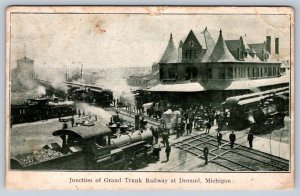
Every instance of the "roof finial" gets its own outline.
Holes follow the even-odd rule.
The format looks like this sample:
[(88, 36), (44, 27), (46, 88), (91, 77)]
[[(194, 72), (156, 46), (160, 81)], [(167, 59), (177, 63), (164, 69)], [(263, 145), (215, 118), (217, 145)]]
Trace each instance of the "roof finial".
[(172, 32), (170, 35), (170, 39), (172, 39)]
[(207, 25), (205, 28), (205, 31), (207, 31)]
[(222, 30), (220, 28), (220, 32), (219, 30), (220, 33), (220, 37), (222, 34)]
[(246, 34), (245, 32), (245, 36), (246, 38)]

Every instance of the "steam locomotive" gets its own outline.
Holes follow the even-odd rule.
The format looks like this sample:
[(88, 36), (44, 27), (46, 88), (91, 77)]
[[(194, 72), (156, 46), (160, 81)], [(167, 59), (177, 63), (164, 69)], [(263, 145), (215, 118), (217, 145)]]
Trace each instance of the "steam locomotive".
[(109, 107), (113, 100), (113, 94), (111, 90), (107, 89), (103, 89), (99, 87), (94, 85), (84, 84), (79, 84), (68, 82), (67, 83), (68, 87), (69, 86), (68, 94), (71, 99), (77, 101), (81, 101), (93, 104), (96, 104), (103, 107)]
[(237, 130), (241, 130), (250, 127), (254, 133), (261, 133), (274, 128), (279, 127), (284, 125), (284, 118), (286, 114), (289, 109), (289, 87), (284, 87), (260, 92), (237, 96), (227, 98), (223, 105), (224, 109), (228, 109), (230, 114), (228, 118), (228, 123), (230, 128)]
[(31, 170), (49, 170), (53, 169), (58, 170), (100, 170), (127, 169), (129, 165), (133, 165), (139, 160), (146, 160), (151, 158), (152, 150), (152, 133), (149, 129), (142, 132), (138, 131), (128, 134), (124, 134), (116, 138), (114, 138), (111, 130), (106, 126), (99, 124), (92, 126), (79, 126), (58, 130), (53, 132), (52, 135), (61, 138), (62, 144), (54, 143), (44, 146), (43, 149), (28, 154), (18, 155), (10, 158), (10, 165), (11, 169)]
[(76, 109), (75, 105), (73, 101), (59, 101), (58, 98), (53, 98), (55, 99), (51, 101), (50, 99), (45, 97), (40, 97), (42, 98), (38, 98), (28, 99), (26, 103), (17, 105), (12, 104), (11, 107), (11, 124), (15, 124), (28, 122), (32, 122), (40, 120), (44, 120), (48, 119), (61, 117), (75, 115), (76, 113)]

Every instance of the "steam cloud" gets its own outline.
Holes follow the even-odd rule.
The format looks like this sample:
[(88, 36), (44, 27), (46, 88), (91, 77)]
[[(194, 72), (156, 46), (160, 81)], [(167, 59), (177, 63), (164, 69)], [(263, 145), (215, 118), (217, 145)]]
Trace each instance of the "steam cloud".
[(68, 88), (65, 82), (65, 74), (64, 70), (60, 69), (46, 69), (48, 70), (42, 69), (36, 69), (36, 72), (40, 80), (41, 79), (50, 82), (54, 88), (65, 92), (66, 94), (68, 89)]
[(81, 110), (82, 113), (84, 111), (86, 114), (97, 115), (101, 121), (103, 119), (102, 123), (103, 122), (109, 122), (110, 120), (111, 114), (103, 109), (99, 107), (92, 106), (86, 103), (84, 103), (80, 102), (82, 103), (77, 103), (76, 105), (77, 109)]
[(122, 73), (118, 72), (117, 73), (117, 70), (113, 72), (107, 71), (106, 78), (102, 79), (97, 81), (96, 84), (104, 89), (109, 89), (113, 91), (113, 94), (116, 99), (122, 97), (124, 101), (125, 101), (132, 106), (135, 106), (135, 99), (130, 89), (130, 87), (127, 83), (126, 79), (124, 78)]

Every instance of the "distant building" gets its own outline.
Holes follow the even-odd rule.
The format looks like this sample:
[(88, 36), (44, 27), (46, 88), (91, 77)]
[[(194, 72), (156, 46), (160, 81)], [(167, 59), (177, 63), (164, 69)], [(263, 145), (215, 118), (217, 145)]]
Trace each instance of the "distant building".
[(26, 57), (17, 60), (17, 67), (11, 71), (11, 88), (12, 92), (26, 92), (29, 90), (35, 89), (36, 87), (36, 80), (37, 76), (34, 70), (34, 60), (32, 60), (28, 58), (25, 56)]
[(15, 71), (16, 77), (17, 77), (23, 80), (34, 79), (36, 78), (36, 75), (34, 69), (34, 60), (32, 60), (28, 58), (25, 56), (26, 57), (17, 60), (17, 67)]
[(148, 83), (149, 79), (148, 77), (143, 75), (138, 75), (140, 76), (129, 76), (129, 78), (127, 80), (128, 85), (134, 87), (146, 88)]

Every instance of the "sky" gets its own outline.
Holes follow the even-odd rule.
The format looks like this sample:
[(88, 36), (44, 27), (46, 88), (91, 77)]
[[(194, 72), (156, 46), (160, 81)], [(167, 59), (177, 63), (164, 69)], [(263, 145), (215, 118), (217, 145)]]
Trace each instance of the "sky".
[(16, 67), (16, 60), (25, 56), (31, 59), (35, 60), (35, 66), (41, 68), (46, 66), (50, 66), (54, 68), (70, 69), (78, 67), (82, 65), (86, 68), (137, 67), (150, 67), (153, 63), (159, 61), (166, 47), (171, 33), (172, 33), (176, 48), (180, 40), (184, 40), (191, 29), (196, 33), (201, 33), (206, 26), (216, 42), (220, 28), (223, 32), (224, 39), (237, 39), (242, 35), (246, 35), (247, 43), (262, 43), (265, 39), (266, 35), (269, 34), (280, 38), (280, 50), (281, 58), (285, 60), (289, 58), (290, 45), (290, 19), (288, 15), (159, 15), (137, 14), (133, 15), (125, 14), (71, 14), (11, 14), (11, 68)]

